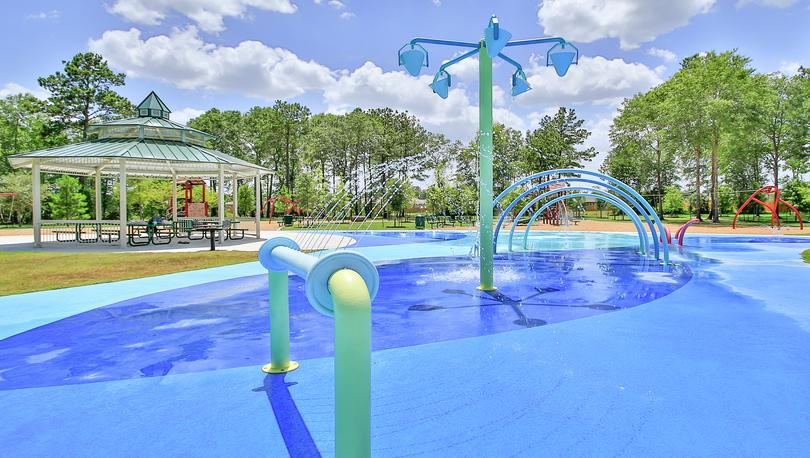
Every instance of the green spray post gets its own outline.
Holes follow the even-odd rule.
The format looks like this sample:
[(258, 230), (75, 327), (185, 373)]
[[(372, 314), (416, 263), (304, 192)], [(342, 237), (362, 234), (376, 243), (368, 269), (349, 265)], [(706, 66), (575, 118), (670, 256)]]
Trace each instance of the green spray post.
[(298, 363), (290, 360), (288, 271), (305, 278), (305, 293), (310, 304), (320, 313), (335, 318), (335, 444), (337, 457), (367, 457), (371, 455), (370, 432), (371, 303), (378, 290), (379, 276), (375, 266), (362, 255), (349, 251), (340, 251), (317, 257), (302, 252), (296, 242), (288, 238), (280, 237), (265, 241), (259, 252), (259, 261), (269, 272), (271, 332), (271, 362), (261, 369), (268, 373), (284, 373), (298, 368)]

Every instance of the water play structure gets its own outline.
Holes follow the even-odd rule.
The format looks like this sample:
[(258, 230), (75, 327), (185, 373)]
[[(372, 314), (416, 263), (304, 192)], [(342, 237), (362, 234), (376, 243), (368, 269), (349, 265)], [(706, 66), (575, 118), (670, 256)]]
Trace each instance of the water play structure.
[(546, 53), (547, 66), (552, 66), (559, 77), (565, 76), (570, 66), (578, 63), (579, 51), (575, 46), (560, 37), (549, 37), (520, 40), (511, 40), (512, 34), (500, 26), (497, 16), (492, 15), (482, 38), (475, 42), (468, 42), (428, 38), (415, 38), (399, 49), (399, 62), (412, 76), (419, 76), (423, 67), (429, 67), (428, 51), (421, 44), (429, 44), (472, 49), (446, 62), (440, 66), (430, 86), (433, 91), (442, 98), (448, 98), (453, 76), (446, 69), (466, 59), (478, 55), (479, 61), (479, 151), (479, 288), (486, 291), (495, 289), (493, 278), (493, 265), (494, 245), (488, 241), (493, 240), (493, 168), (492, 145), (493, 136), (492, 73), (492, 60), (497, 56), (516, 68), (511, 78), (511, 95), (516, 96), (531, 89), (522, 67), (519, 63), (502, 52), (507, 47), (543, 44), (554, 44)]
[[(803, 221), (800, 213), (793, 205), (781, 198), (779, 187), (771, 185), (762, 187), (751, 194), (735, 214), (732, 224), (732, 228), (736, 228), (737, 219), (744, 209), (753, 202), (760, 204), (771, 214), (770, 226), (781, 226), (781, 221), (778, 213), (779, 205), (781, 204), (789, 208), (792, 212), (796, 214), (800, 226), (800, 230), (803, 230)], [(768, 196), (773, 196), (773, 200), (768, 202)], [(758, 196), (761, 194), (765, 196), (761, 200)]]
[[(639, 251), (643, 254), (648, 254), (651, 240), (656, 259), (662, 259), (665, 264), (669, 264), (669, 251), (668, 244), (661, 241), (666, 229), (650, 204), (634, 189), (621, 181), (602, 173), (592, 171), (575, 169), (557, 169), (536, 173), (520, 179), (502, 191), (493, 201), (493, 206), (499, 207), (502, 200), (508, 196), (514, 189), (525, 188), (523, 192), (504, 207), (497, 222), (492, 240), (493, 252), (497, 249), (498, 234), (513, 209), (529, 196), (547, 188), (552, 188), (525, 204), (514, 220), (518, 221), (534, 205), (546, 198), (568, 191), (577, 191), (581, 194), (560, 196), (547, 203), (534, 213), (528, 224), (524, 233), (524, 242), (527, 238), (535, 219), (552, 204), (571, 198), (588, 197), (604, 201), (617, 207), (629, 217), (634, 224), (639, 237)], [(508, 247), (511, 252), (513, 235), (517, 224), (513, 224), (510, 230)], [(652, 237), (648, 237), (644, 224), (649, 228)], [(570, 186), (570, 183), (584, 184), (589, 186)], [(566, 184), (566, 186), (554, 186), (559, 184)], [(615, 193), (609, 195), (606, 190)]]
[(260, 263), (268, 270), (271, 334), (271, 362), (262, 368), (265, 373), (278, 374), (298, 369), (298, 363), (290, 360), (290, 347), (288, 270), (305, 279), (306, 296), (312, 307), (322, 314), (334, 318), (335, 378), (335, 453), (337, 457), (365, 457), (371, 455), (370, 417), (371, 339), (371, 302), (378, 292), (379, 276), (375, 266), (363, 256), (349, 251), (332, 252), (320, 258), (301, 252), (300, 247), (292, 239), (280, 237), (269, 240), (262, 245), (258, 255)]

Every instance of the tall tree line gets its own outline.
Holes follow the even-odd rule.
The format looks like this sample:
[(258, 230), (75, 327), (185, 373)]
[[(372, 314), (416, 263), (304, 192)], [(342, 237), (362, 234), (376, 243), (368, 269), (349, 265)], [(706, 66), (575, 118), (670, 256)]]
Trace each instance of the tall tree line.
[[(654, 195), (659, 211), (663, 213), (663, 196), (682, 185), (693, 198), (692, 208), (699, 219), (705, 210), (713, 222), (719, 222), (721, 213), (735, 210), (749, 192), (767, 184), (775, 184), (788, 191), (805, 186), (800, 177), (807, 172), (810, 158), (810, 72), (800, 68), (797, 75), (789, 77), (779, 73), (759, 74), (751, 67), (751, 59), (732, 51), (700, 53), (684, 59), (678, 71), (667, 81), (649, 91), (625, 100), (611, 126), (611, 149), (602, 167), (603, 171), (636, 187), (644, 193)], [(792, 196), (805, 206), (800, 193)], [(781, 173), (787, 170), (792, 172), (790, 179)]]

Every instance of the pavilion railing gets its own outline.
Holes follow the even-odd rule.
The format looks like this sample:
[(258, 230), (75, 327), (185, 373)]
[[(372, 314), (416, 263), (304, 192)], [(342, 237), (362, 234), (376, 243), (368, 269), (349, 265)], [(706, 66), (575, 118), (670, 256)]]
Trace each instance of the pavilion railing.
[(43, 220), (41, 223), (41, 243), (60, 242), (87, 243), (116, 243), (119, 239), (119, 221), (115, 220)]

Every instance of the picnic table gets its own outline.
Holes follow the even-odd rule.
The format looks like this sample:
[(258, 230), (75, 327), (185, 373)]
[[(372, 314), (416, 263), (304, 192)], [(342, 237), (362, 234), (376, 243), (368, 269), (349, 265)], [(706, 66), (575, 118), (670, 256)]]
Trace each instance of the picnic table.
[(168, 222), (154, 222), (136, 221), (127, 223), (128, 244), (131, 246), (144, 246), (151, 243), (155, 245), (167, 244), (171, 242), (174, 232), (173, 224)]
[(225, 229), (224, 225), (219, 223), (218, 221), (198, 221), (194, 223), (191, 231), (201, 232), (205, 234), (207, 231), (210, 242), (210, 251), (215, 251), (215, 243), (216, 233)]

